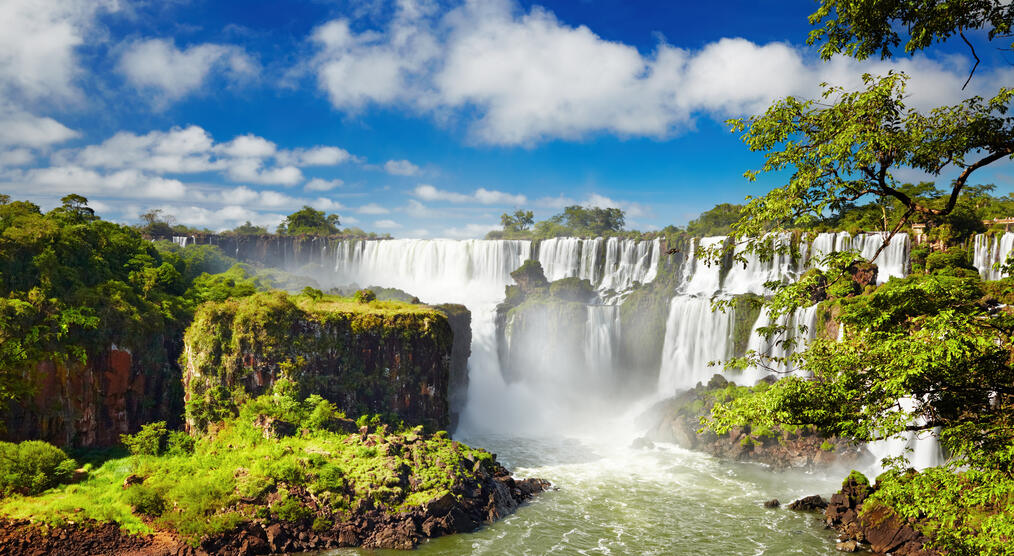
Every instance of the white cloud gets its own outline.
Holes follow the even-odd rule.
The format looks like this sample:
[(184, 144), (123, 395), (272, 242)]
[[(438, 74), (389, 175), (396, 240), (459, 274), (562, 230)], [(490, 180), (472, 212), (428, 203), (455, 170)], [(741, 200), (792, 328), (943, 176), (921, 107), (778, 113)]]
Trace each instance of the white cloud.
[(385, 219), (383, 220), (379, 220), (374, 223), (375, 227), (383, 229), (391, 229), (402, 228), (401, 224), (389, 219)]
[(186, 196), (188, 188), (178, 180), (149, 175), (132, 169), (103, 174), (92, 169), (75, 166), (56, 166), (30, 170), (21, 176), (19, 188), (36, 193), (45, 193), (64, 194), (70, 191), (86, 195), (97, 194), (123, 198), (146, 199), (180, 199)]
[(76, 58), (75, 49), (86, 42), (98, 13), (117, 10), (120, 4), (114, 0), (98, 0), (83, 2), (72, 0), (4, 0), (0, 5), (0, 98), (10, 99), (17, 97), (27, 100), (44, 99), (73, 99), (79, 95), (74, 83), (80, 72)]
[(18, 148), (5, 151), (0, 151), (0, 167), (9, 166), (22, 166), (28, 164), (34, 160), (34, 156), (30, 150), (23, 148)]
[(500, 229), (500, 225), (496, 224), (467, 224), (462, 227), (451, 227), (445, 228), (442, 232), (442, 237), (457, 239), (480, 238), (490, 231)]
[(200, 89), (213, 71), (219, 71), (225, 74), (233, 81), (252, 76), (256, 71), (256, 63), (241, 48), (232, 45), (206, 44), (194, 45), (184, 49), (178, 49), (172, 40), (150, 39), (124, 45), (118, 68), (128, 82), (139, 89), (156, 92), (159, 96), (157, 100), (162, 103), (177, 100)]
[(336, 147), (330, 146), (320, 146), (309, 149), (297, 149), (290, 151), (279, 152), (276, 157), (280, 163), (291, 164), (298, 166), (330, 166), (337, 165), (350, 160), (354, 160), (354, 158), (347, 150)]
[(407, 205), (404, 209), (405, 212), (411, 216), (417, 218), (431, 218), (439, 216), (440, 213), (431, 209), (418, 201), (410, 199)]
[(410, 176), (417, 174), (419, 171), (419, 167), (407, 160), (390, 160), (385, 163), (384, 167), (385, 171), (393, 175)]
[(313, 178), (304, 185), (304, 190), (309, 191), (328, 191), (339, 187), (343, 185), (343, 180), (339, 179), (326, 180), (319, 178)]
[(418, 198), (429, 201), (445, 201), (455, 203), (477, 203), (489, 205), (521, 205), (527, 203), (527, 197), (521, 194), (511, 194), (499, 191), (482, 188), (478, 188), (471, 194), (465, 194), (438, 189), (430, 184), (421, 184), (413, 189), (413, 194)]
[(368, 214), (372, 215), (387, 214), (391, 212), (389, 210), (375, 203), (369, 203), (358, 208), (357, 212), (361, 214)]
[(540, 6), (523, 12), (513, 0), (491, 0), (483, 2), (468, 1), (440, 17), (403, 6), (384, 29), (355, 33), (347, 20), (335, 20), (318, 28), (313, 35), (320, 49), (314, 62), (320, 84), (337, 109), (353, 111), (369, 103), (398, 105), (448, 121), (448, 113), (456, 111), (469, 122), (473, 139), (489, 144), (528, 145), (552, 139), (578, 139), (599, 133), (664, 138), (693, 126), (694, 117), (704, 114), (720, 119), (757, 113), (775, 99), (789, 95), (816, 97), (821, 81), (856, 87), (863, 72), (883, 73), (894, 67), (913, 75), (909, 90), (913, 106), (926, 107), (949, 103), (1014, 81), (1014, 68), (977, 73), (974, 90), (960, 91), (970, 65), (961, 55), (935, 61), (920, 55), (888, 62), (839, 58), (826, 63), (786, 43), (757, 44), (742, 38), (724, 38), (692, 51), (661, 42), (645, 53), (631, 45), (603, 39), (585, 26), (571, 27)]
[(596, 193), (591, 193), (582, 205), (587, 207), (608, 208), (620, 208), (625, 212), (625, 216), (635, 218), (647, 216), (651, 216), (652, 212), (650, 208), (638, 203), (623, 201), (617, 201)]
[(228, 170), (228, 177), (234, 181), (270, 185), (294, 186), (302, 182), (303, 178), (302, 172), (298, 168), (291, 166), (268, 168), (263, 168), (260, 159), (240, 159), (230, 163)]
[(154, 208), (160, 208), (164, 213), (173, 215), (178, 223), (197, 228), (208, 228), (218, 231), (230, 229), (249, 221), (255, 225), (263, 226), (271, 230), (275, 229), (285, 217), (280, 214), (259, 212), (239, 205), (227, 205), (217, 209), (210, 209), (206, 207), (191, 205), (162, 205)]
[(0, 146), (13, 145), (39, 148), (62, 142), (78, 137), (79, 133), (48, 117), (39, 117), (10, 106), (5, 107), (0, 101)]
[(185, 128), (174, 127), (167, 132), (153, 131), (143, 135), (138, 135), (128, 132), (120, 132), (98, 145), (90, 145), (75, 153), (62, 153), (61, 157), (73, 157), (76, 163), (86, 166), (109, 168), (134, 168), (161, 173), (187, 173), (202, 172), (220, 168), (222, 164), (212, 160), (213, 139), (202, 127), (192, 125)]
[(276, 153), (277, 149), (275, 143), (258, 136), (252, 134), (240, 135), (228, 142), (218, 146), (218, 150), (231, 157), (242, 158), (262, 158), (272, 156)]

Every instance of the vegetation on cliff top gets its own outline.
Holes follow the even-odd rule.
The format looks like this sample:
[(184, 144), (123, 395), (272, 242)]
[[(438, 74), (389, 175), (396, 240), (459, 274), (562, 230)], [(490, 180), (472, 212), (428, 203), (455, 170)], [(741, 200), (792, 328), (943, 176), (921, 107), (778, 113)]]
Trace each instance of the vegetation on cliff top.
[[(451, 350), (453, 337), (446, 315), (437, 308), (397, 301), (368, 300), (363, 289), (362, 300), (326, 295), (318, 290), (308, 289), (302, 294), (294, 296), (278, 291), (256, 293), (242, 298), (233, 297), (220, 302), (208, 302), (199, 307), (183, 339), (188, 348), (180, 360), (185, 370), (188, 401), (186, 407), (187, 421), (200, 430), (234, 412), (237, 405), (278, 377), (294, 381), (304, 396), (317, 393), (331, 399), (362, 400), (367, 392), (372, 400), (394, 400), (393, 391), (412, 381), (423, 381), (428, 377), (419, 366), (426, 364), (439, 364)], [(262, 378), (267, 384), (250, 382), (249, 376), (258, 370), (268, 372)], [(387, 411), (381, 408), (342, 407), (349, 411)], [(400, 363), (383, 358), (386, 352), (401, 354)]]
[(226, 532), (247, 521), (312, 523), (314, 527), (328, 528), (370, 508), (399, 513), (449, 493), (461, 480), (474, 477), (480, 465), (493, 466), (493, 455), (450, 440), (445, 433), (425, 434), (421, 427), (407, 428), (384, 424), (375, 416), (349, 421), (333, 404), (316, 395), (299, 401), (291, 395), (292, 385), (281, 380), (272, 393), (249, 400), (211, 434), (195, 440), (166, 431), (165, 426), (155, 423), (125, 440), (132, 449), (132, 456), (105, 461), (81, 483), (60, 486), (35, 496), (12, 495), (0, 501), (0, 515), (57, 524), (89, 518), (115, 522), (130, 532), (172, 531), (194, 544), (203, 536)]

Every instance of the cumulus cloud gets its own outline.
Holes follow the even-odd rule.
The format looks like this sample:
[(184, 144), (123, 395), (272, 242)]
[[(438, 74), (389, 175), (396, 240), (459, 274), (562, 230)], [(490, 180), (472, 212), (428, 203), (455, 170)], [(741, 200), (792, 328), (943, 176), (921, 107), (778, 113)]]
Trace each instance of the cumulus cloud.
[(39, 117), (11, 106), (6, 107), (0, 104), (0, 146), (23, 146), (39, 148), (66, 141), (78, 137), (79, 133), (48, 117)]
[(4, 0), (0, 5), (0, 98), (21, 98), (26, 100), (47, 99), (70, 100), (80, 95), (74, 83), (81, 71), (77, 64), (75, 49), (85, 41), (93, 27), (95, 18), (99, 13), (118, 10), (117, 0), (98, 0), (86, 2), (71, 0)]
[(86, 195), (93, 194), (113, 195), (123, 198), (148, 199), (182, 199), (187, 193), (187, 187), (179, 180), (150, 175), (134, 169), (122, 170), (109, 173), (101, 173), (89, 168), (77, 166), (56, 166), (29, 170), (15, 180), (22, 185), (21, 189), (37, 193), (65, 194), (69, 190)]
[[(275, 143), (265, 138), (251, 134), (240, 135), (228, 141), (216, 143), (210, 134), (199, 126), (192, 125), (185, 127), (176, 127), (166, 131), (154, 131), (141, 135), (129, 132), (120, 132), (102, 142), (79, 149), (69, 149), (56, 153), (55, 158), (61, 163), (100, 168), (132, 168), (162, 174), (182, 174), (219, 171), (233, 181), (264, 185), (296, 186), (305, 180), (300, 167), (337, 164), (355, 158), (344, 149), (332, 146), (319, 146), (308, 149), (280, 150)], [(341, 184), (341, 180), (325, 180), (317, 179), (307, 184), (307, 191), (325, 191)], [(4, 132), (0, 127), (0, 146)]]
[(527, 203), (527, 197), (521, 194), (511, 194), (499, 191), (479, 188), (469, 195), (440, 189), (428, 184), (421, 184), (412, 190), (415, 196), (426, 201), (443, 201), (455, 203), (478, 203), (488, 205), (521, 205)]
[(361, 214), (367, 214), (374, 215), (387, 214), (391, 211), (375, 203), (369, 203), (358, 208), (357, 212)]
[(234, 45), (200, 44), (181, 49), (176, 46), (173, 40), (150, 39), (125, 44), (117, 67), (130, 84), (139, 89), (157, 93), (159, 101), (163, 103), (180, 99), (200, 89), (213, 72), (220, 72), (233, 82), (256, 74), (256, 62), (240, 48)]
[(25, 148), (17, 148), (5, 151), (0, 151), (0, 167), (9, 166), (22, 166), (28, 164), (34, 160), (34, 156), (30, 150)]
[(884, 73), (893, 67), (911, 74), (911, 103), (919, 108), (949, 103), (1014, 80), (1014, 69), (1006, 68), (978, 74), (975, 91), (960, 91), (969, 66), (961, 56), (934, 61), (921, 55), (889, 62), (838, 58), (827, 64), (791, 45), (778, 42), (759, 44), (740, 38), (724, 38), (692, 51), (662, 42), (646, 53), (631, 45), (604, 39), (585, 26), (572, 27), (558, 20), (553, 13), (536, 6), (525, 12), (511, 0), (492, 0), (485, 2), (467, 2), (441, 16), (406, 1), (383, 29), (355, 33), (346, 19), (333, 20), (313, 32), (319, 51), (314, 61), (320, 85), (336, 108), (351, 111), (370, 103), (402, 106), (446, 120), (447, 111), (457, 111), (469, 122), (472, 136), (482, 143), (526, 146), (551, 139), (577, 139), (599, 133), (663, 138), (689, 128), (699, 114), (720, 118), (756, 113), (778, 98), (790, 95), (813, 97), (818, 93), (818, 84), (825, 81), (855, 88), (863, 72)]
[(388, 219), (375, 221), (373, 225), (377, 228), (386, 229), (394, 229), (403, 227), (398, 222)]
[(321, 178), (313, 178), (304, 185), (304, 190), (309, 191), (328, 191), (334, 189), (343, 185), (343, 180), (339, 179), (326, 180)]
[(442, 229), (442, 236), (447, 238), (458, 239), (480, 238), (490, 231), (500, 229), (500, 224), (477, 224), (473, 223), (458, 227), (450, 227)]
[(419, 167), (407, 160), (390, 160), (385, 163), (384, 167), (385, 171), (393, 175), (410, 176), (417, 174), (420, 170)]

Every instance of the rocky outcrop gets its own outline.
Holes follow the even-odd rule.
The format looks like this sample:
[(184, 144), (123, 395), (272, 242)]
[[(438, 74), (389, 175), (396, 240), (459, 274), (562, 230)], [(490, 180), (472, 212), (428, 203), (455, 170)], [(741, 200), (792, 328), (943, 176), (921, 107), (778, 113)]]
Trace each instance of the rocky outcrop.
[(938, 552), (928, 547), (931, 539), (914, 527), (915, 523), (901, 519), (888, 507), (880, 505), (869, 508), (864, 508), (870, 495), (876, 490), (876, 486), (871, 486), (866, 478), (855, 471), (845, 480), (840, 491), (832, 496), (825, 511), (827, 525), (838, 531), (841, 538), (839, 549), (853, 551), (866, 546), (876, 554), (890, 554), (898, 556), (938, 556)]
[(328, 298), (317, 300), (272, 291), (241, 299), (202, 305), (186, 333), (182, 360), (188, 428), (200, 430), (233, 410), (238, 396), (256, 396), (268, 391), (281, 379), (291, 382), (299, 396), (321, 395), (350, 415), (390, 414), (409, 423), (445, 428), (450, 424), (449, 387), (452, 376), (466, 375), (467, 339), (461, 337), (456, 350), (452, 322), (466, 330), (467, 309), (441, 310), (419, 305), (360, 304)]
[(469, 381), (468, 374), (468, 362), (471, 352), (471, 314), (464, 305), (454, 304), (443, 304), (435, 307), (446, 316), (452, 332), (453, 338), (450, 359), (450, 373), (448, 391), (449, 417), (449, 431), (456, 428), (459, 416), (465, 405)]
[(180, 371), (176, 363), (181, 347), (179, 340), (159, 335), (143, 341), (144, 345), (122, 346), (112, 345), (106, 349), (88, 354), (85, 362), (71, 361), (64, 362), (44, 361), (36, 363), (30, 370), (29, 382), (32, 386), (32, 393), (11, 403), (1, 421), (5, 426), (0, 429), (0, 439), (14, 441), (33, 439), (44, 440), (59, 446), (86, 447), (109, 446), (118, 443), (120, 434), (136, 432), (142, 424), (158, 420), (174, 424), (179, 423), (183, 408), (183, 392), (179, 381)]
[(732, 460), (763, 463), (775, 468), (810, 468), (839, 462), (846, 463), (858, 460), (865, 455), (865, 448), (838, 439), (825, 437), (810, 427), (763, 429), (747, 426), (733, 429), (721, 436), (702, 428), (701, 419), (711, 415), (711, 410), (718, 401), (734, 395), (737, 389), (746, 389), (730, 384), (720, 375), (714, 375), (707, 385), (698, 384), (695, 388), (655, 405), (638, 419), (638, 425), (647, 430), (646, 438), (658, 442), (667, 442)]
[(549, 483), (540, 479), (515, 480), (500, 464), (476, 461), (474, 476), (456, 485), (453, 490), (418, 507), (399, 512), (362, 507), (342, 521), (331, 521), (332, 513), (325, 512), (313, 495), (303, 490), (290, 492), (290, 496), (300, 496), (303, 506), (311, 510), (310, 515), (298, 522), (281, 522), (263, 518), (247, 522), (228, 532), (201, 539), (197, 548), (182, 542), (173, 534), (164, 532), (153, 535), (129, 535), (115, 524), (88, 520), (49, 528), (26, 520), (0, 520), (0, 554), (19, 554), (30, 555), (57, 554), (72, 556), (98, 554), (132, 555), (270, 554), (326, 550), (344, 547), (359, 547), (375, 549), (410, 549), (427, 538), (472, 531), (481, 525), (495, 521), (513, 513), (522, 503), (550, 487)]

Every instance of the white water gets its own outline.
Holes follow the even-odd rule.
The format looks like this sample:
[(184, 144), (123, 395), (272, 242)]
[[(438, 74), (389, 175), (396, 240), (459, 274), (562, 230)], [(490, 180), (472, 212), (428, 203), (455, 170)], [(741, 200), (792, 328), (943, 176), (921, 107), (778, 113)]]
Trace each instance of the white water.
[[(507, 382), (500, 367), (493, 310), (512, 281), (509, 273), (533, 256), (541, 262), (549, 280), (572, 276), (590, 280), (600, 291), (628, 289), (633, 283), (654, 280), (662, 257), (660, 241), (558, 239), (541, 242), (536, 253), (526, 241), (387, 240), (338, 242), (333, 255), (336, 282), (401, 288), (429, 303), (459, 302), (472, 312), (472, 342), (467, 399), (454, 437), (500, 453), (500, 460), (520, 474), (548, 478), (562, 490), (545, 494), (519, 513), (471, 535), (455, 535), (425, 544), (420, 551), (486, 554), (607, 553), (630, 554), (833, 554), (833, 538), (805, 517), (792, 512), (764, 510), (759, 503), (773, 497), (789, 500), (817, 492), (830, 495), (842, 473), (834, 471), (827, 478), (796, 474), (775, 474), (754, 466), (730, 463), (673, 447), (644, 452), (626, 448), (632, 437), (642, 433), (629, 426), (636, 407), (620, 406), (612, 391), (627, 378), (616, 365), (619, 341), (619, 311), (616, 305), (589, 305), (582, 320), (573, 324), (582, 330), (585, 359), (580, 364), (514, 370), (515, 379)], [(727, 295), (718, 266), (706, 266), (689, 254), (669, 307), (657, 392), (669, 395), (708, 379), (721, 368), (706, 365), (730, 356), (735, 312), (712, 312), (711, 296)], [(768, 262), (750, 261), (746, 268), (730, 269), (724, 284), (733, 291), (762, 293), (764, 281), (790, 279), (799, 274), (787, 255)], [(857, 238), (829, 234), (799, 247), (802, 266), (818, 252), (851, 247)], [(907, 264), (907, 238), (885, 252), (883, 276), (903, 275)], [(789, 321), (801, 344), (814, 336), (815, 307), (799, 309)], [(762, 340), (756, 331), (766, 318), (754, 323), (749, 347), (771, 356), (787, 355), (783, 346)], [(914, 442), (918, 466), (937, 461), (931, 444)], [(755, 380), (762, 374), (753, 368), (731, 379), (743, 382)], [(700, 247), (714, 246), (726, 240), (720, 237), (700, 240)], [(659, 393), (646, 392), (649, 402)]]
[(997, 280), (1007, 275), (994, 268), (994, 264), (1003, 264), (1014, 248), (1014, 233), (1007, 232), (999, 236), (989, 236), (982, 234), (977, 234), (974, 239), (973, 264), (978, 270), (983, 280)]

